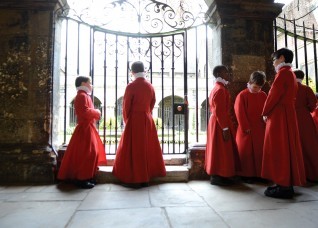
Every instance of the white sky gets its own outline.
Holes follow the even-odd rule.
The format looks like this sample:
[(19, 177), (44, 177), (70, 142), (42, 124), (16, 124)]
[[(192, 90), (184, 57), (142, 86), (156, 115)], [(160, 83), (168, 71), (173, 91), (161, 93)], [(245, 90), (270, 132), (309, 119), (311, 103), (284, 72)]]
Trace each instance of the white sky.
[(293, 1), (294, 0), (275, 0), (276, 3), (282, 3), (286, 5)]

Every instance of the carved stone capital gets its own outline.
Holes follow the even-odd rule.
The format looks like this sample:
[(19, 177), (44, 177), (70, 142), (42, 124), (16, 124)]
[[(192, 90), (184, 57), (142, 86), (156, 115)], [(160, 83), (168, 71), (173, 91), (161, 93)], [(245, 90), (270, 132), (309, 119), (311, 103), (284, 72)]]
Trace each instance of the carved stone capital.
[(245, 19), (273, 21), (282, 11), (283, 4), (278, 3), (274, 3), (273, 0), (257, 0), (259, 1), (251, 0), (243, 0), (239, 1), (227, 0), (213, 0), (208, 10), (207, 14), (210, 15), (213, 24), (219, 25), (219, 24), (232, 19)]

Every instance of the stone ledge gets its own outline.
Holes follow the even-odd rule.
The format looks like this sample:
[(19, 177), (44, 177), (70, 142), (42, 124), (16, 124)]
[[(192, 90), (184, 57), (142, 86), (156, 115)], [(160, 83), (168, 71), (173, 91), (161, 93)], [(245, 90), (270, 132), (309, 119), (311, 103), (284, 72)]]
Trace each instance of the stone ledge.
[[(155, 178), (150, 181), (152, 182), (187, 182), (189, 178), (189, 167), (187, 166), (166, 166), (167, 175), (165, 177)], [(117, 178), (112, 175), (112, 166), (100, 166), (99, 169), (97, 176), (97, 179), (99, 183), (118, 183), (119, 181)]]

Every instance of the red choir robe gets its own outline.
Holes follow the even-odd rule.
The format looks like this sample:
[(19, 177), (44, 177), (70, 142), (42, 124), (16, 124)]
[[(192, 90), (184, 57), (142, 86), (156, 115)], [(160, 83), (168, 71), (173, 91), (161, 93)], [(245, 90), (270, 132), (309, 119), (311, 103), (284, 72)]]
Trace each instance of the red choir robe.
[(311, 111), (312, 113), (316, 107), (316, 102), (317, 100), (314, 93), (311, 88), (298, 82), (298, 89), (296, 101), (296, 109), (298, 124), (299, 132), (301, 143), (304, 161), (306, 173), (307, 180), (318, 181), (318, 132), (316, 131), (316, 127), (313, 119), (311, 115)]
[[(236, 171), (240, 168), (239, 157), (235, 140), (235, 133), (233, 125), (230, 116), (230, 95), (228, 91), (222, 83), (216, 82), (215, 86), (212, 90), (209, 97), (209, 105), (211, 113), (208, 125), (207, 134), (207, 141), (205, 157), (205, 168), (206, 172), (210, 175), (218, 175), (224, 177), (231, 177), (236, 175)], [(224, 141), (223, 136), (223, 128), (229, 128), (231, 135), (230, 139), (228, 141)]]
[(318, 132), (318, 104), (317, 102), (317, 107), (315, 109), (311, 114), (315, 123), (316, 127), (316, 131)]
[(138, 77), (127, 86), (124, 96), (123, 103), (123, 117), (125, 124), (125, 128), (119, 143), (113, 168), (113, 174), (121, 181), (125, 183), (140, 183), (149, 182), (150, 179), (156, 177), (162, 177), (166, 175), (166, 171), (155, 125), (151, 113), (154, 107), (156, 99), (153, 87), (144, 77)]
[[(247, 177), (261, 177), (261, 173), (263, 152), (263, 145), (265, 130), (265, 123), (261, 116), (265, 101), (267, 96), (265, 92), (261, 91), (257, 93), (251, 93), (249, 89), (245, 89), (238, 94), (236, 98), (234, 108), (238, 123), (238, 129), (236, 135), (236, 139), (241, 165), (241, 170), (239, 173), (239, 175)], [(248, 134), (244, 131), (248, 130), (248, 129), (252, 131)]]
[(106, 165), (106, 155), (105, 150), (94, 122), (100, 118), (100, 113), (96, 110), (94, 108), (91, 97), (83, 90), (79, 90), (74, 101), (75, 113), (77, 117), (77, 124), (66, 150), (61, 163), (58, 174), (58, 180), (87, 180), (95, 177), (98, 170), (98, 166), (102, 165)]
[(295, 185), (300, 186), (305, 184), (306, 180), (304, 164), (300, 141), (295, 106), (295, 102), (297, 91), (297, 83), (296, 78), (290, 66), (282, 66), (279, 70), (272, 85), (265, 103), (262, 115), (267, 117), (263, 153), (262, 177), (271, 180), (277, 184), (283, 186), (291, 186)]

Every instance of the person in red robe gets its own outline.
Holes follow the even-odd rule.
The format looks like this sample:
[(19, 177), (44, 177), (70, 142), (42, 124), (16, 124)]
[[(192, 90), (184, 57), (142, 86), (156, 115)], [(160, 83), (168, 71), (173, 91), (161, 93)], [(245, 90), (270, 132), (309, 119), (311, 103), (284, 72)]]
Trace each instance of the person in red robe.
[(311, 113), (311, 114), (315, 123), (317, 132), (318, 132), (318, 93), (315, 94), (317, 101), (315, 110)]
[(225, 65), (218, 65), (213, 70), (213, 74), (216, 79), (216, 83), (209, 96), (209, 105), (211, 113), (208, 125), (207, 134), (207, 140), (205, 158), (205, 169), (207, 174), (211, 175), (211, 184), (223, 186), (234, 184), (232, 177), (234, 177), (239, 166), (239, 158), (235, 138), (235, 133), (230, 114), (230, 94), (226, 86), (227, 86), (231, 78), (229, 71)]
[(303, 158), (299, 135), (295, 105), (298, 85), (297, 84), (296, 77), (291, 68), (291, 64), (293, 60), (293, 52), (286, 48), (282, 48), (272, 54), (273, 64), (277, 73), (266, 100), (262, 114), (263, 118), (266, 123), (265, 135), (263, 151), (262, 177), (273, 181), (277, 185), (270, 186), (265, 190), (264, 194), (269, 197), (280, 198), (292, 198), (294, 195), (293, 185), (301, 186), (306, 183), (306, 178)]
[(310, 113), (315, 110), (316, 106), (317, 100), (314, 93), (310, 87), (302, 84), (302, 82), (305, 76), (304, 72), (300, 70), (294, 70), (298, 83), (298, 89), (296, 101), (296, 111), (298, 123), (299, 131), (304, 161), (306, 173), (307, 181), (318, 181), (318, 133), (313, 119)]
[(261, 116), (265, 101), (267, 97), (266, 93), (261, 90), (266, 81), (266, 76), (264, 72), (258, 71), (254, 71), (250, 76), (249, 82), (247, 84), (247, 88), (238, 94), (235, 101), (234, 108), (238, 123), (238, 127), (236, 135), (236, 139), (241, 165), (241, 170), (239, 174), (244, 182), (251, 183), (257, 181), (261, 181), (261, 175), (263, 151), (263, 145), (265, 130), (265, 124)]
[(96, 183), (95, 176), (98, 170), (98, 166), (102, 165), (106, 165), (106, 156), (105, 149), (95, 125), (96, 120), (100, 119), (101, 114), (100, 110), (94, 108), (91, 97), (90, 96), (92, 91), (91, 78), (84, 76), (78, 76), (75, 81), (75, 85), (77, 90), (77, 95), (74, 101), (75, 113), (77, 117), (77, 124), (63, 157), (57, 178), (60, 180), (68, 180), (75, 181), (75, 184), (82, 188), (93, 188)]
[(166, 170), (156, 128), (151, 113), (154, 107), (156, 100), (154, 88), (151, 83), (147, 81), (145, 77), (144, 66), (142, 62), (138, 61), (133, 63), (131, 67), (132, 76), (136, 79), (127, 85), (123, 100), (123, 118), (125, 125), (116, 154), (112, 174), (121, 181), (124, 186), (136, 188), (148, 186), (151, 178), (158, 177), (162, 177), (166, 175)]

